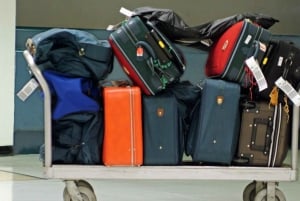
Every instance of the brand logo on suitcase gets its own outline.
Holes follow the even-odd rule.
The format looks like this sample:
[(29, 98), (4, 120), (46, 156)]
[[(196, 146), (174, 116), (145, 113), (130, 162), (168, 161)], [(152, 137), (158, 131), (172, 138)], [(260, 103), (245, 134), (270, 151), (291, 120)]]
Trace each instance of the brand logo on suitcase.
[(157, 116), (160, 117), (164, 116), (164, 109), (162, 108), (157, 108)]

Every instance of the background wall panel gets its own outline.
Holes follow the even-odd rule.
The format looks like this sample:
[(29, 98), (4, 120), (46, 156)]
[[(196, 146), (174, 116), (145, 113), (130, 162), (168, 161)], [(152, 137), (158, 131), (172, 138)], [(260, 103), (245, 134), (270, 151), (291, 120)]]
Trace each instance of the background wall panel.
[(131, 9), (143, 6), (149, 6), (161, 8), (169, 8), (174, 10), (190, 25), (194, 25), (201, 24), (205, 22), (232, 15), (239, 13), (248, 12), (264, 13), (280, 20), (280, 23), (275, 24), (271, 29), (272, 32), (278, 34), (300, 34), (300, 28), (299, 24), (300, 14), (300, 0), (227, 0), (223, 1), (217, 0), (174, 0), (170, 1), (166, 0), (81, 0), (53, 0), (49, 1), (43, 0), (17, 0), (17, 26), (50, 27), (86, 28), (105, 28), (110, 24), (114, 24), (124, 19), (119, 10), (121, 6)]

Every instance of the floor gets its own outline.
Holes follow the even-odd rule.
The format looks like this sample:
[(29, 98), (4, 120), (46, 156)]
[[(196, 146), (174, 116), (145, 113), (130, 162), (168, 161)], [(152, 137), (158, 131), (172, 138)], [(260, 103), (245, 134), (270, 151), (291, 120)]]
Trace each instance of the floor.
[[(93, 187), (98, 201), (151, 201), (155, 200), (160, 201), (243, 201), (242, 194), (245, 187), (249, 182), (245, 181), (193, 181), (179, 180), (181, 181), (155, 180), (88, 180)], [(35, 154), (25, 154), (27, 155), (4, 156), (0, 156), (0, 201), (63, 201), (63, 190), (65, 186), (61, 180), (51, 179), (45, 179), (43, 176), (43, 170), (42, 163), (39, 159), (39, 155)], [(300, 196), (300, 181), (294, 182), (280, 182), (278, 188), (284, 192), (287, 201), (298, 201)]]

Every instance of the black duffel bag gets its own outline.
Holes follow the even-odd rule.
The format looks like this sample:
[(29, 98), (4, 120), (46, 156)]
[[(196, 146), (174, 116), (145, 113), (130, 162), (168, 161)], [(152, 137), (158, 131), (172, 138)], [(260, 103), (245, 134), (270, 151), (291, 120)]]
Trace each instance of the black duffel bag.
[(99, 40), (92, 34), (88, 32), (80, 30), (72, 29), (53, 28), (35, 35), (27, 40), (26, 45), (27, 48), (33, 56), (36, 64), (42, 69), (49, 69), (60, 72), (66, 75), (78, 77), (90, 78), (97, 81), (104, 79), (112, 71), (113, 55), (111, 48), (107, 40)]

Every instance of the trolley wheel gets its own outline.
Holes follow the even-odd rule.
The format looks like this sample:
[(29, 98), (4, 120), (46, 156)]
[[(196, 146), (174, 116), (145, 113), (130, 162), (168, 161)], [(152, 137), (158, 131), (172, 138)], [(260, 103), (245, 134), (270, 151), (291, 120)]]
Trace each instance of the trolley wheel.
[(94, 191), (94, 190), (91, 184), (88, 182), (84, 180), (79, 180), (75, 181), (75, 182), (78, 187), (81, 186), (89, 188), (93, 193)]
[[(257, 193), (254, 199), (254, 201), (267, 201), (267, 189), (263, 189)], [(282, 191), (276, 188), (275, 191), (275, 201), (286, 201), (286, 199)]]
[(243, 192), (243, 201), (254, 201), (255, 196), (256, 192), (256, 182), (254, 181), (250, 183), (245, 187), (245, 188)]
[[(97, 201), (96, 195), (95, 194), (89, 187), (83, 186), (78, 186), (78, 189), (83, 200), (84, 201)], [(65, 186), (63, 193), (63, 197), (64, 201), (72, 201), (71, 197), (66, 187)]]

